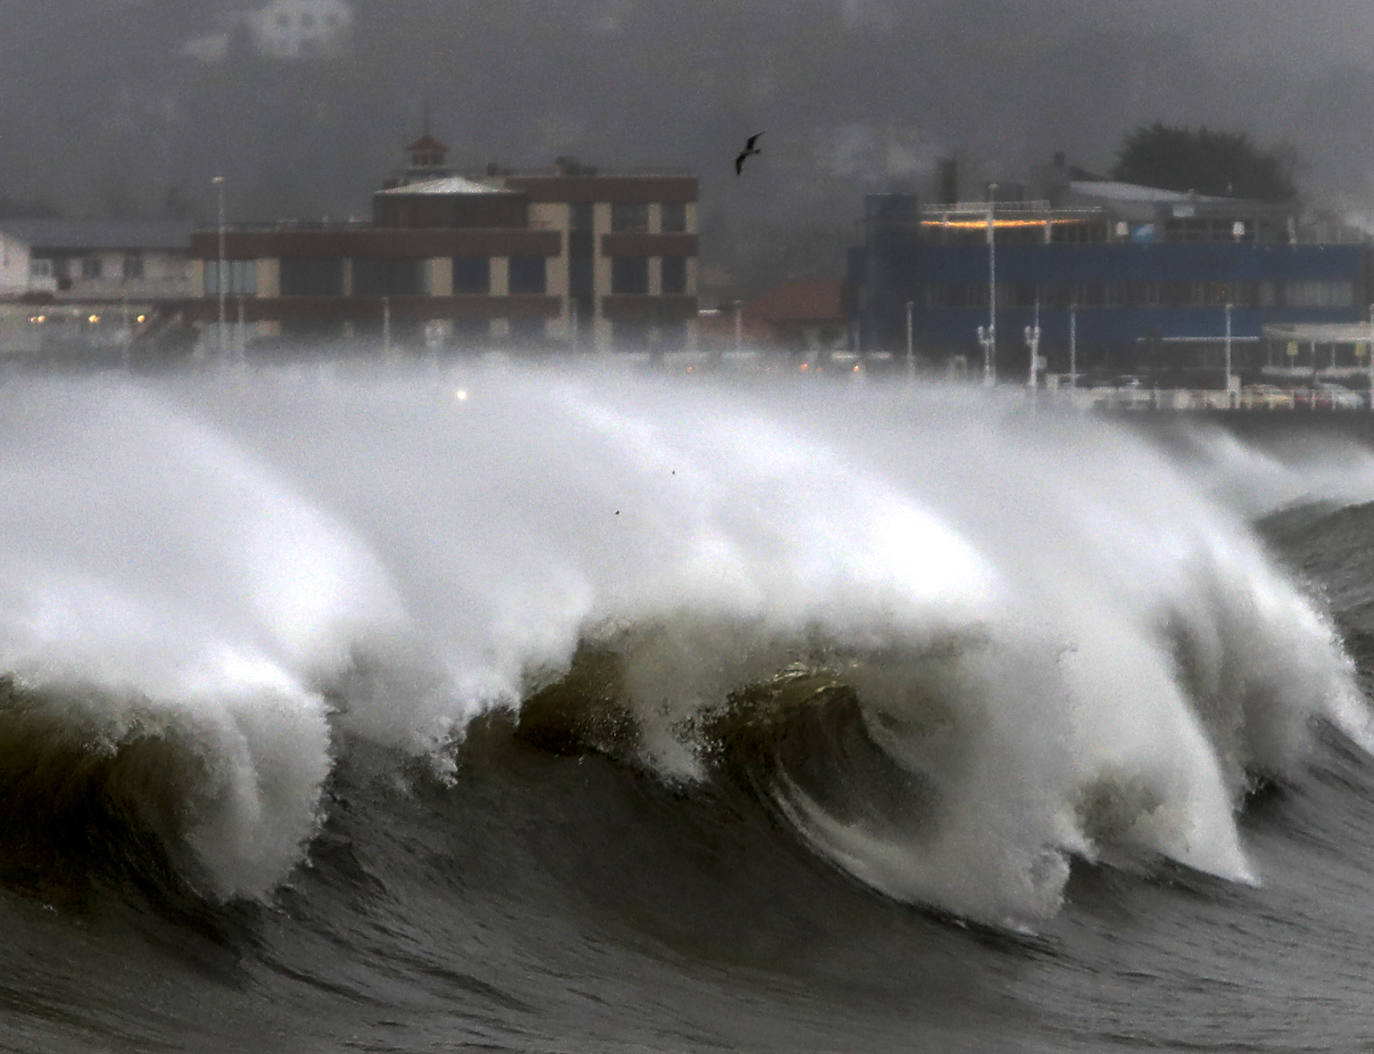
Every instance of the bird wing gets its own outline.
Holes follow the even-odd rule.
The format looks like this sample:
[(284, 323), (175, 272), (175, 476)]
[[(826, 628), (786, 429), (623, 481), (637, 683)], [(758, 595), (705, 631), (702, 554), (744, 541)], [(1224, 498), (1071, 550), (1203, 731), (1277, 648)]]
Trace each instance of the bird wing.
[(738, 176), (742, 171), (742, 167), (747, 154), (742, 151), (735, 160), (735, 168)]
[(756, 141), (765, 133), (761, 132), (750, 136), (746, 142), (746, 150), (751, 150), (755, 149)]

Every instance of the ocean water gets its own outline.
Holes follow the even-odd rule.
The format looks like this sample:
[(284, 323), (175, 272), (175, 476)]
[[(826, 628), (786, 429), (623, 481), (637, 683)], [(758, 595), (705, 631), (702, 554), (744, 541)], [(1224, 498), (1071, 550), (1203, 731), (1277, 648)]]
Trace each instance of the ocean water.
[(1256, 437), (1185, 421), (1148, 430), (967, 391), (820, 380), (690, 378), (477, 365), (374, 372), (289, 368), (164, 377), (7, 378), (0, 397), (0, 1051), (865, 1051), (1350, 1050), (1369, 1044), (1374, 875), (1374, 451), (1358, 437), (1278, 427)]

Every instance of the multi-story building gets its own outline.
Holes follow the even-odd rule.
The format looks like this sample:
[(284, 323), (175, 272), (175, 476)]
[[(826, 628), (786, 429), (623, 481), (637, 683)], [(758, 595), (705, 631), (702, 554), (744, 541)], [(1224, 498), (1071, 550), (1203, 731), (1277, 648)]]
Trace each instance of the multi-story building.
[(697, 179), (686, 175), (603, 173), (564, 158), (550, 171), (504, 171), (493, 166), (481, 174), (462, 174), (445, 167), (445, 146), (427, 134), (408, 147), (409, 167), (374, 194), (372, 223), (235, 225), (223, 232), (223, 300), (221, 305), (221, 239), (219, 230), (200, 230), (191, 238), (195, 299), (188, 312), (200, 324), (217, 324), (222, 308), (227, 324), (253, 338), (328, 339), (459, 347), (505, 345), (523, 348), (644, 348), (663, 351), (694, 344), (697, 307)]
[[(878, 195), (866, 199), (864, 246), (850, 252), (849, 279), (855, 290), (857, 342), (865, 349), (904, 350), (909, 321), (915, 353), (925, 360), (964, 362), (976, 373), (987, 363), (1000, 375), (1027, 376), (1031, 339), (1038, 332), (1038, 350), (1050, 372), (1069, 373), (1071, 354), (1079, 372), (1221, 375), (1228, 349), (1237, 372), (1255, 373), (1291, 351), (1265, 338), (1284, 327), (1363, 322), (1371, 299), (1368, 249), (1357, 233), (1305, 223), (1291, 206), (1194, 195), (1101, 180), (1075, 179), (1052, 184), (1042, 200), (1008, 200), (1005, 191), (980, 201), (921, 204), (911, 195)], [(1354, 369), (1362, 347), (1351, 343), (1342, 351)]]

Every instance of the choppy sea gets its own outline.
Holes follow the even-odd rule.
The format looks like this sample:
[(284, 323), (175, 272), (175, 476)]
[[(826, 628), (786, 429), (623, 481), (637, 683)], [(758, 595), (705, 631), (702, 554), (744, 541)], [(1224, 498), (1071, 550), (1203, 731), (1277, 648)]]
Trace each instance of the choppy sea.
[(1359, 436), (1275, 426), (1254, 435), (1187, 418), (1150, 428), (939, 387), (472, 365), (376, 371), (285, 368), (161, 377), (12, 377), (0, 382), (0, 1051), (1348, 1051), (1374, 1044), (1374, 721), (1374, 449)]

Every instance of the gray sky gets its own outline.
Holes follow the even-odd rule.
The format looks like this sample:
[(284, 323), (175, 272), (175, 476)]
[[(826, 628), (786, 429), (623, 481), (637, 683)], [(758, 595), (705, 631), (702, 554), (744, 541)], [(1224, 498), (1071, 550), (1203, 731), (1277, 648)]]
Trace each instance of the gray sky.
[[(181, 53), (186, 41), (228, 26), (234, 12), (262, 6), (265, 0), (0, 0), (0, 198), (45, 200), (67, 213), (157, 212), (178, 196), (206, 215), (211, 175), (226, 174), (236, 219), (365, 215), (369, 194), (419, 127), (422, 100), (430, 100), (434, 128), (459, 162), (541, 166), (568, 152), (606, 167), (652, 165), (690, 169), (702, 176), (703, 254), (736, 275), (837, 271), (865, 192), (898, 188), (926, 191), (935, 158), (956, 152), (971, 186), (986, 178), (1014, 178), (1061, 148), (1086, 168), (1108, 168), (1125, 133), (1152, 120), (1246, 131), (1262, 146), (1288, 145), (1301, 158), (1300, 184), (1314, 198), (1365, 211), (1373, 199), (1374, 5), (1365, 0), (611, 0), (354, 0), (355, 30), (350, 55), (328, 61), (290, 62), (245, 58), (206, 64)], [(764, 152), (738, 180), (729, 166), (741, 139), (765, 128)]]

